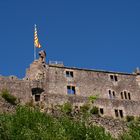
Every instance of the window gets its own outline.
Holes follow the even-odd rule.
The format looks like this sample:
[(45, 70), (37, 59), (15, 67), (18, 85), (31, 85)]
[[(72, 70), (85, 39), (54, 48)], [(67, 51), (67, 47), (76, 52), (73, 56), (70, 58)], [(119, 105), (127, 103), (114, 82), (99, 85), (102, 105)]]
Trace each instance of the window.
[(66, 71), (66, 77), (70, 77), (70, 78), (74, 77), (73, 72), (74, 71)]
[(118, 111), (119, 110), (115, 109), (115, 116), (118, 117), (119, 117)]
[(128, 95), (129, 100), (131, 100), (131, 97), (129, 92)]
[(118, 81), (118, 77), (115, 75), (110, 75), (111, 82), (112, 81), (118, 82), (116, 81)]
[(123, 111), (121, 110), (119, 110), (120, 117), (123, 118)]
[(113, 98), (115, 98), (115, 92), (113, 90), (112, 94), (113, 92)]
[(122, 92), (121, 93), (121, 99), (131, 100), (131, 96), (130, 92), (124, 91)]
[(125, 99), (127, 99), (127, 94), (125, 90), (124, 93)]
[(73, 86), (67, 86), (67, 94), (75, 94), (76, 92), (75, 87)]
[(115, 91), (113, 91), (109, 90), (109, 97), (110, 99), (114, 99), (115, 97)]
[(121, 92), (121, 99), (123, 99), (123, 92)]
[(109, 98), (112, 99), (111, 90), (109, 90)]
[(110, 75), (110, 79), (113, 81), (114, 78), (113, 75)]
[(115, 112), (115, 117), (118, 118), (118, 117), (123, 118), (123, 110), (114, 109), (116, 110), (114, 110)]
[(103, 108), (100, 108), (100, 114), (103, 115), (104, 113), (104, 112)]
[(116, 75), (114, 77), (115, 81), (118, 81), (118, 79)]
[(35, 95), (35, 100), (36, 102), (40, 101), (40, 95)]

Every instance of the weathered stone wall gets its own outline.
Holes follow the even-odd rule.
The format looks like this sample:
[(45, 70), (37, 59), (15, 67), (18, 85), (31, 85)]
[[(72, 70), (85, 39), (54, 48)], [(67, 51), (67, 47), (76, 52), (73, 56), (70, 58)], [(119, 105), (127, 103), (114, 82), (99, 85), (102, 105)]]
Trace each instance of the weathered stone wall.
[[(140, 89), (137, 82), (136, 81), (136, 75), (132, 74), (127, 74), (115, 73), (98, 71), (82, 70), (73, 68), (57, 67), (49, 66), (48, 74), (49, 78), (49, 82), (47, 81), (49, 85), (48, 93), (54, 93), (58, 94), (59, 93), (65, 95), (67, 95), (67, 86), (70, 85), (75, 86), (76, 90), (76, 95), (84, 96), (85, 97), (93, 95), (99, 95), (99, 97), (104, 98), (109, 98), (109, 90), (115, 91), (115, 99), (121, 99), (121, 92), (125, 91), (129, 92), (131, 96), (131, 100), (138, 101), (140, 101), (140, 95), (139, 97), (140, 91)], [(66, 71), (73, 71), (75, 77), (71, 78), (66, 77)], [(111, 81), (110, 76), (111, 75), (116, 75), (118, 79), (118, 81), (117, 82), (113, 81)]]
[(30, 83), (26, 81), (20, 80), (14, 77), (0, 77), (0, 91), (4, 90), (2, 89), (6, 89), (10, 92), (9, 93), (17, 97), (21, 102), (21, 103), (25, 103), (31, 100), (31, 94), (32, 96), (31, 91)]
[[(60, 103), (66, 101), (68, 101), (68, 96), (65, 97), (67, 94), (67, 86), (70, 85), (75, 87), (76, 91), (76, 95), (73, 95), (73, 98), (79, 98), (79, 96), (84, 97), (88, 97), (94, 95), (98, 95), (99, 100), (96, 101), (96, 105), (99, 107), (104, 109), (104, 116), (110, 116), (115, 117), (115, 109), (122, 110), (123, 112), (123, 116), (131, 115), (135, 116), (139, 116), (140, 114), (140, 107), (139, 109), (140, 102), (140, 98), (139, 93), (140, 95), (140, 89), (137, 81), (136, 80), (136, 75), (134, 74), (117, 73), (100, 71), (82, 70), (84, 69), (71, 68), (52, 66), (48, 66), (47, 75), (48, 79), (46, 83), (47, 87), (46, 94), (53, 94), (53, 97), (49, 98), (45, 101), (53, 103)], [(121, 92), (123, 92), (126, 91), (126, 93), (130, 93), (130, 98), (132, 99), (128, 99), (128, 95), (127, 94), (127, 99), (122, 99), (121, 94)], [(66, 71), (72, 71), (73, 73), (73, 77), (66, 77)], [(114, 98), (110, 98), (109, 94), (109, 90), (110, 90), (115, 92), (115, 96)], [(110, 79), (110, 75), (114, 75), (117, 76), (117, 81), (113, 81)], [(63, 95), (65, 96), (64, 97), (58, 98), (59, 95)], [(123, 93), (123, 98), (125, 98), (125, 96)], [(72, 98), (72, 95), (70, 95), (70, 98)], [(85, 101), (81, 101), (81, 103), (83, 102)]]
[[(120, 73), (111, 72), (105, 71), (90, 70), (74, 68), (70, 68), (62, 66), (52, 65), (46, 65), (42, 59), (38, 59), (40, 60), (36, 60), (31, 64), (29, 69), (27, 69), (26, 76), (23, 81), (15, 77), (0, 77), (0, 91), (3, 89), (9, 89), (10, 93), (18, 97), (21, 101), (23, 103), (29, 102), (31, 99), (35, 99), (35, 94), (40, 94), (40, 101), (46, 103), (47, 105), (52, 104), (61, 104), (65, 102), (70, 102), (73, 104), (77, 104), (79, 105), (84, 103), (87, 101), (87, 97), (97, 95), (99, 99), (95, 103), (98, 107), (104, 109), (104, 116), (110, 116), (115, 117), (114, 109), (123, 110), (123, 116), (131, 115), (136, 116), (140, 115), (140, 85), (139, 81), (140, 81), (139, 75), (134, 74)], [(67, 86), (71, 86), (75, 87), (75, 95), (68, 95), (67, 90)], [(74, 73), (71, 77), (66, 76), (66, 71)], [(126, 92), (127, 99), (126, 100), (124, 92)], [(130, 96), (128, 99), (128, 92)], [(122, 92), (123, 94), (123, 100), (122, 97)], [(118, 79), (114, 79), (114, 77), (117, 78)], [(40, 93), (36, 92), (40, 91)]]
[[(99, 109), (102, 108), (104, 112), (103, 117), (114, 117), (115, 119), (115, 109), (122, 110), (123, 110), (123, 115), (124, 117), (129, 116), (139, 116), (140, 114), (140, 110), (139, 105), (140, 107), (140, 102), (136, 101), (127, 101), (113, 100), (100, 98), (94, 101), (94, 105), (98, 107)], [(81, 106), (89, 102), (89, 99), (87, 97), (77, 96), (68, 95), (54, 94), (46, 94), (45, 98), (45, 102), (47, 106), (51, 105), (55, 106), (54, 105), (60, 104), (61, 105), (65, 103), (69, 102), (74, 106)], [(118, 118), (120, 118), (119, 116)]]
[(136, 101), (127, 101), (123, 100), (125, 101), (117, 100), (101, 99), (99, 99), (95, 101), (95, 105), (99, 107), (99, 108), (103, 108), (104, 112), (104, 115), (102, 116), (110, 116), (115, 117), (115, 111), (113, 110), (118, 109), (116, 110), (121, 110), (123, 111), (123, 115), (124, 117), (127, 116), (139, 116), (140, 114), (140, 102)]

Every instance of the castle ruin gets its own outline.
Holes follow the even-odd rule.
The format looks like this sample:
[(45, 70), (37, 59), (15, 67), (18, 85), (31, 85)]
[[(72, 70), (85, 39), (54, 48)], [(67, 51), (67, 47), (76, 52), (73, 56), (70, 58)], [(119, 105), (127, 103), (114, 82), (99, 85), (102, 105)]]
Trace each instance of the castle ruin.
[(47, 107), (47, 105), (51, 105), (62, 104), (66, 102), (69, 102), (76, 106), (79, 106), (87, 102), (89, 96), (96, 96), (98, 97), (94, 104), (99, 108), (99, 112), (101, 116), (106, 116), (116, 118), (124, 118), (127, 116), (140, 116), (140, 70), (136, 68), (136, 71), (132, 73), (126, 73), (105, 71), (84, 69), (69, 67), (64, 66), (62, 62), (52, 62), (46, 63), (46, 54), (44, 50), (39, 53), (39, 59), (34, 61), (26, 71), (26, 76), (21, 80), (14, 76), (6, 77), (0, 76), (0, 91), (4, 89), (9, 89), (10, 93), (16, 96), (20, 99), (21, 103), (24, 104), (32, 100), (36, 103), (44, 103)]

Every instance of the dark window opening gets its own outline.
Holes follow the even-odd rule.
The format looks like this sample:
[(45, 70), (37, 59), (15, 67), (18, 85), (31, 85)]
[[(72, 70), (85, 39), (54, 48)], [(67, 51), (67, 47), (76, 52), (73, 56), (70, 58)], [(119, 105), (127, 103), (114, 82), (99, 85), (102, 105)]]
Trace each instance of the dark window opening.
[(73, 77), (73, 72), (70, 72), (70, 76)]
[(109, 97), (110, 99), (114, 99), (115, 97), (115, 91), (113, 91), (109, 90)]
[(123, 99), (123, 92), (121, 92), (121, 99)]
[(69, 86), (67, 86), (67, 93), (70, 94), (71, 94), (71, 87)]
[(118, 80), (117, 76), (114, 76), (115, 81), (119, 81)]
[(114, 79), (113, 75), (110, 75), (110, 79), (113, 80), (114, 80)]
[(124, 93), (125, 99), (127, 99), (127, 94), (125, 90)]
[(115, 98), (115, 92), (113, 90), (112, 94), (113, 92), (113, 98)]
[(41, 88), (32, 88), (32, 95), (40, 94), (45, 91)]
[(109, 90), (109, 98), (112, 99), (111, 90)]
[(66, 71), (66, 77), (72, 77), (70, 78), (74, 77), (73, 74), (73, 72), (71, 71)]
[(72, 94), (75, 94), (75, 87), (72, 87)]
[(129, 100), (131, 100), (131, 97), (129, 92), (128, 95)]
[(103, 115), (104, 113), (104, 112), (103, 108), (100, 108), (100, 114)]
[(35, 95), (35, 100), (36, 102), (40, 101), (40, 95)]
[(123, 118), (123, 110), (119, 110), (120, 117)]
[(67, 93), (70, 94), (75, 94), (76, 92), (75, 87), (73, 86), (67, 86)]
[(116, 81), (118, 81), (118, 77), (115, 75), (110, 75), (111, 82), (112, 81), (118, 82)]
[(115, 116), (118, 117), (119, 117), (118, 111), (119, 110), (115, 109)]

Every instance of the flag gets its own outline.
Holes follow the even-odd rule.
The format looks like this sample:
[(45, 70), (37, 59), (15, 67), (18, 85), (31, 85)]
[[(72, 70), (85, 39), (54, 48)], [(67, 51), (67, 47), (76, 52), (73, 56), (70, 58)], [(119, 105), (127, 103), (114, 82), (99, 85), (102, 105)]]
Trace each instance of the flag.
[(34, 35), (34, 46), (38, 48), (41, 48), (41, 46), (38, 39), (37, 30), (37, 29), (35, 24)]

